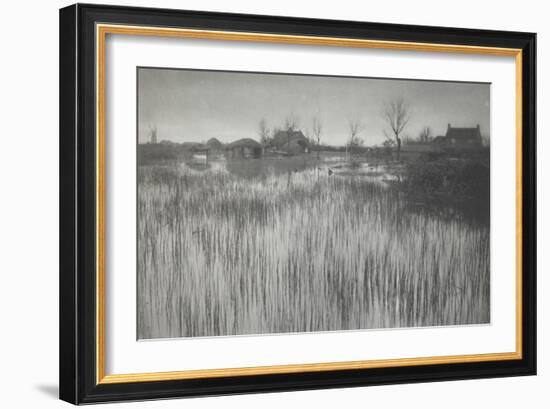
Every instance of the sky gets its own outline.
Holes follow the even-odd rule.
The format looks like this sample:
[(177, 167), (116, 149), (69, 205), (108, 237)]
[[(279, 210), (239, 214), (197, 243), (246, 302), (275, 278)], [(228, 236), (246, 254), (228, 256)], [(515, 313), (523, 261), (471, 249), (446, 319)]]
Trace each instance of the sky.
[(444, 135), (449, 123), (455, 127), (474, 127), (479, 123), (483, 137), (488, 139), (490, 134), (490, 83), (476, 83), (319, 76), (154, 68), (138, 68), (138, 139), (141, 144), (150, 140), (151, 128), (156, 128), (158, 141), (167, 140), (175, 142), (204, 142), (214, 136), (225, 144), (244, 137), (259, 140), (259, 123), (263, 118), (270, 129), (282, 128), (286, 118), (293, 116), (298, 119), (298, 127), (307, 135), (311, 135), (313, 117), (318, 116), (322, 123), (321, 143), (335, 146), (344, 145), (349, 137), (349, 122), (360, 120), (363, 126), (360, 135), (366, 146), (380, 145), (391, 132), (382, 116), (384, 106), (395, 99), (403, 98), (410, 111), (410, 119), (401, 136), (416, 137), (425, 126), (431, 127), (432, 135)]

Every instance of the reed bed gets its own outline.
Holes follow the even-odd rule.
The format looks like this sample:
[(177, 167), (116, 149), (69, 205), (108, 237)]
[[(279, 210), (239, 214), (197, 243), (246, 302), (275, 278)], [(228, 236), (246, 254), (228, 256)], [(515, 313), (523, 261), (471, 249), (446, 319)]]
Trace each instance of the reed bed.
[(203, 171), (179, 167), (140, 167), (138, 174), (138, 338), (142, 339), (385, 328), (489, 323), (490, 300), (489, 227), (475, 224), (456, 218), (443, 218), (427, 213), (409, 211), (398, 192), (369, 182), (360, 177), (329, 175), (316, 169), (243, 178), (230, 173), (221, 165)]

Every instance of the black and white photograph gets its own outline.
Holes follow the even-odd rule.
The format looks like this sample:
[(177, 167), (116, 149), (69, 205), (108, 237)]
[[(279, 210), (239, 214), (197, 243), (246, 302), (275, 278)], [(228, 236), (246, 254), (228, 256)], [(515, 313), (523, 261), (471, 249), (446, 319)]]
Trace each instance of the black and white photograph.
[(138, 339), (246, 335), (490, 324), (490, 84), (406, 79), (350, 77), (138, 67), (137, 80), (137, 329)]

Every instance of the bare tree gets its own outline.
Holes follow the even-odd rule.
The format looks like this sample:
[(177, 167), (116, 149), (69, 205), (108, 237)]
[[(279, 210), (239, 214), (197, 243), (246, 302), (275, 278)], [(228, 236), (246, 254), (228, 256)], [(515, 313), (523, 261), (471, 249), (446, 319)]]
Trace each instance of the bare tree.
[(260, 138), (260, 142), (264, 148), (269, 145), (270, 139), (270, 134), (269, 129), (267, 125), (267, 121), (265, 119), (261, 119), (259, 123), (259, 130), (258, 128)]
[(321, 120), (319, 116), (314, 116), (312, 122), (312, 128), (313, 136), (315, 139), (315, 143), (317, 147), (317, 159), (321, 158), (320, 157), (320, 144), (322, 132), (323, 128)]
[(155, 125), (149, 125), (150, 139), (150, 143), (155, 144), (157, 143), (157, 129)]
[(308, 144), (312, 146), (315, 145), (315, 139), (313, 135), (312, 130), (308, 129), (310, 128), (302, 128), (302, 131), (304, 135), (307, 140)]
[(429, 127), (424, 127), (420, 133), (419, 136), (419, 142), (423, 143), (427, 143), (432, 139), (431, 128)]
[(364, 129), (364, 125), (362, 121), (355, 119), (349, 120), (349, 131), (350, 135), (348, 141), (346, 145), (346, 149), (349, 153), (353, 149), (363, 145), (364, 142), (362, 138), (359, 137), (360, 132)]
[(401, 141), (400, 135), (406, 126), (410, 118), (410, 111), (409, 107), (405, 102), (403, 98), (398, 98), (388, 103), (383, 111), (383, 118), (391, 129), (394, 135), (397, 147), (397, 160), (400, 161)]
[(308, 129), (310, 128), (302, 127), (301, 129), (306, 139), (309, 146), (315, 146), (315, 138), (314, 138), (312, 130)]
[(295, 113), (291, 112), (285, 119), (284, 128), (286, 130), (294, 131), (298, 128), (299, 124), (299, 119)]
[(287, 145), (289, 150), (290, 148), (290, 142), (291, 134), (295, 131), (296, 131), (299, 125), (299, 118), (293, 113), (295, 112), (291, 112), (287, 117), (285, 120), (284, 128), (287, 134)]

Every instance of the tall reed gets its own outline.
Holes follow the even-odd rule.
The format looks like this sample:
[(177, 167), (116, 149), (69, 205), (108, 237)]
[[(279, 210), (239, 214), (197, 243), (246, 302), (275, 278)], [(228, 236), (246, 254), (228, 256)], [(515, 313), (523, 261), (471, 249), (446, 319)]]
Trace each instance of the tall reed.
[(139, 339), (403, 327), (489, 323), (489, 228), (457, 219), (445, 219), (426, 213), (409, 211), (398, 192), (368, 182), (361, 177), (329, 175), (316, 169), (246, 178), (236, 176), (219, 166), (204, 171), (164, 167), (140, 167), (138, 177), (138, 333)]

